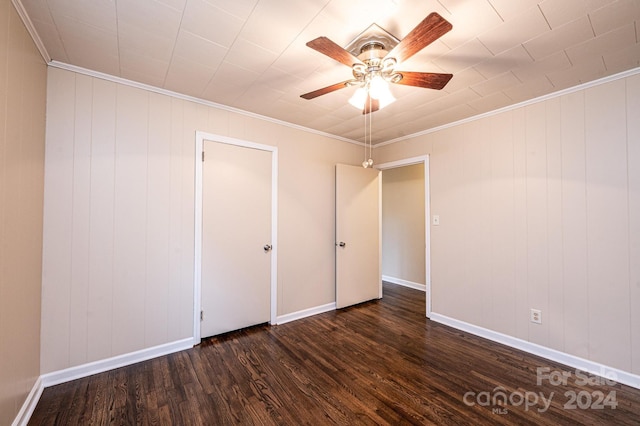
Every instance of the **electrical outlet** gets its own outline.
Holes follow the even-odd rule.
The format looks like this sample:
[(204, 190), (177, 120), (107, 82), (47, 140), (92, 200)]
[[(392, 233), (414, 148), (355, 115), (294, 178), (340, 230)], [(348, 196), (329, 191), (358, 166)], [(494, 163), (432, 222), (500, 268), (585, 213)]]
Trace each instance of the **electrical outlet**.
[(541, 314), (541, 310), (535, 309), (531, 309), (530, 312), (530, 320), (532, 323), (541, 324), (542, 322)]

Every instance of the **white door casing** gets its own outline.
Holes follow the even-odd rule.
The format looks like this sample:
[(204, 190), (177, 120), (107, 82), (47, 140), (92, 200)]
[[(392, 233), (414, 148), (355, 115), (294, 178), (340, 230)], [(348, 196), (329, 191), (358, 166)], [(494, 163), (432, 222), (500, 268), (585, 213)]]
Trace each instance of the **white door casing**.
[(431, 233), (430, 222), (431, 213), (430, 208), (430, 191), (429, 168), (429, 155), (413, 157), (386, 163), (375, 165), (375, 168), (383, 171), (389, 169), (423, 163), (424, 167), (425, 212), (425, 289), (426, 318), (431, 318), (432, 301), (433, 297), (431, 287), (431, 264), (430, 237)]

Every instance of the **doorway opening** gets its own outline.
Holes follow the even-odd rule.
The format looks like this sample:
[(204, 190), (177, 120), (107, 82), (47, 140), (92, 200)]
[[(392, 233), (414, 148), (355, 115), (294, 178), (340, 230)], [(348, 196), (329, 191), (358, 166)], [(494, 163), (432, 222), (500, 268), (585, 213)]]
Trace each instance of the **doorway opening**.
[[(383, 278), (393, 283), (408, 286), (425, 292), (426, 317), (430, 318), (432, 299), (430, 273), (430, 228), (429, 224), (430, 212), (429, 173), (429, 157), (425, 155), (381, 164), (374, 167), (382, 171), (383, 188), (385, 184), (385, 170), (389, 171), (386, 176), (399, 176), (399, 169), (417, 165), (421, 165), (423, 169), (422, 180), (425, 195), (417, 200), (404, 200), (404, 202), (424, 203), (424, 210), (415, 206), (421, 217), (412, 217), (414, 222), (412, 235), (415, 237), (411, 243), (413, 247), (417, 245), (424, 245), (424, 266), (422, 266), (423, 259), (414, 260), (411, 266), (412, 271), (408, 272), (408, 278), (387, 276), (390, 267), (392, 272), (394, 264), (402, 269), (403, 262), (406, 268), (411, 256), (415, 256), (415, 253), (407, 253), (400, 249), (390, 255), (389, 250), (385, 250), (385, 245), (390, 241), (384, 237), (385, 230), (383, 228)], [(383, 211), (383, 225), (388, 218), (389, 210), (385, 218), (385, 190), (383, 189), (382, 197)], [(424, 272), (416, 270), (416, 264), (420, 269), (424, 268)], [(411, 172), (415, 175), (417, 168), (412, 168)], [(403, 222), (402, 227), (412, 226)], [(398, 220), (409, 220), (399, 216)], [(417, 226), (415, 221), (421, 221)], [(424, 284), (420, 282), (423, 278)]]

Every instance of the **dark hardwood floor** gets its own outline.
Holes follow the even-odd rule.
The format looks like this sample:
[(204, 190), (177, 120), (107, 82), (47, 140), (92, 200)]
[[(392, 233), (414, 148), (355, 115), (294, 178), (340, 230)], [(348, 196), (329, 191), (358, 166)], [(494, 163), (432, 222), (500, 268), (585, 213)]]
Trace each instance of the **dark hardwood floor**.
[[(139, 425), (174, 425), (279, 424), (283, 425), (366, 424), (617, 424), (640, 424), (640, 390), (619, 384), (587, 383), (574, 369), (437, 324), (425, 318), (424, 293), (385, 283), (383, 299), (273, 327), (260, 326), (209, 339), (196, 348), (45, 389), (29, 425), (83, 425), (94, 424)], [(545, 377), (538, 386), (537, 368), (547, 368)], [(566, 374), (566, 385), (556, 385), (562, 378)]]

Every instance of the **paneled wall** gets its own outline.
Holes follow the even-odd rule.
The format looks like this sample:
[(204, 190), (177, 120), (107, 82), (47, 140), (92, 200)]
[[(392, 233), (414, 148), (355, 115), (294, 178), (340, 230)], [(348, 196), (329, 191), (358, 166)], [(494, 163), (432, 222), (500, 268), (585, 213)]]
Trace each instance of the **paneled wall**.
[(384, 170), (382, 174), (382, 275), (416, 284), (425, 285), (425, 214), (424, 163)]
[(195, 130), (279, 146), (279, 217), (278, 314), (283, 315), (335, 301), (334, 278), (334, 169), (337, 162), (357, 164), (362, 152), (358, 146), (227, 111), (55, 68), (50, 68), (48, 88), (42, 334), (42, 374), (192, 336), (193, 308)]
[[(628, 77), (377, 149), (378, 161), (390, 161), (430, 153), (431, 213), (440, 215), (440, 226), (431, 229), (433, 312), (640, 375), (640, 119), (640, 74)], [(530, 308), (542, 309), (542, 325), (530, 323)]]
[(44, 161), (46, 86), (46, 65), (9, 0), (0, 0), (0, 425), (8, 425), (14, 420), (40, 373), (40, 312), (42, 245), (42, 212)]

